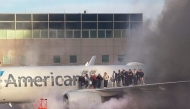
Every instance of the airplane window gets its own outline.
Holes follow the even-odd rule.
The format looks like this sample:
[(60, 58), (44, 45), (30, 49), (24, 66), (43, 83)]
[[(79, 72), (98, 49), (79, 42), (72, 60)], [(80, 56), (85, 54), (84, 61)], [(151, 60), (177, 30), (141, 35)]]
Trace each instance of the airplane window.
[(28, 82), (30, 82), (30, 79), (28, 79)]
[(5, 83), (7, 83), (7, 80), (4, 80)]
[(2, 80), (0, 80), (0, 83), (2, 83)]
[(23, 82), (25, 82), (25, 79), (23, 79)]

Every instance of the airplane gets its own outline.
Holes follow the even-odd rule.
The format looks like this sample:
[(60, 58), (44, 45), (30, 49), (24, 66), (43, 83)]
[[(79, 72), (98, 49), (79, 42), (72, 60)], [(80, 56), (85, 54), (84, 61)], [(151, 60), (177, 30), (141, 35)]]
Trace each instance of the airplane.
[(93, 56), (89, 62), (82, 66), (40, 66), (18, 67), (4, 67), (0, 69), (0, 103), (8, 103), (12, 108), (12, 103), (21, 103), (32, 102), (39, 98), (44, 97), (51, 95), (57, 96), (63, 98), (63, 102), (70, 103), (82, 100), (86, 103), (101, 103), (105, 101), (104, 97), (110, 97), (115, 96), (122, 92), (126, 93), (132, 90), (145, 91), (163, 90), (167, 90), (168, 86), (179, 84), (188, 84), (190, 81), (182, 81), (172, 82), (160, 83), (140, 85), (133, 86), (113, 87), (110, 80), (108, 84), (108, 88), (92, 89), (79, 89), (78, 82), (78, 77), (85, 74), (99, 74), (103, 75), (104, 71), (108, 73), (109, 77), (111, 77), (114, 70), (117, 71), (120, 69), (125, 69), (125, 70), (137, 68), (135, 69), (142, 69), (143, 67), (142, 63), (134, 62), (129, 63), (126, 65), (94, 65), (96, 56)]

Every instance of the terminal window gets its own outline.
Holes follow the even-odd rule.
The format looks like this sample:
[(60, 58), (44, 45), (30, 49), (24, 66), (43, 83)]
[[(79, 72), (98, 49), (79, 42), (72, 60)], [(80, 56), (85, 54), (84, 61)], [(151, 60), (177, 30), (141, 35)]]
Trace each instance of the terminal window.
[(129, 29), (129, 23), (125, 22), (114, 22), (114, 29)]
[(81, 29), (81, 23), (79, 22), (66, 22), (66, 29)]
[(121, 30), (115, 30), (114, 33), (114, 38), (121, 38)]
[(64, 31), (62, 30), (58, 30), (57, 33), (57, 38), (64, 38), (65, 34), (64, 36)]
[(49, 22), (49, 29), (64, 29), (64, 22)]
[(73, 38), (73, 31), (66, 31), (66, 38)]
[[(15, 22), (0, 22), (0, 29), (5, 29), (14, 30), (15, 28)], [(1, 21), (1, 20), (0, 19), (0, 21)]]
[(15, 19), (15, 14), (0, 14), (0, 21), (14, 21)]
[(129, 21), (129, 14), (114, 14), (114, 21)]
[(113, 14), (98, 14), (98, 21), (113, 21)]
[(105, 30), (99, 30), (98, 33), (98, 38), (105, 38)]
[(77, 56), (75, 55), (70, 55), (70, 63), (77, 63)]
[(106, 63), (109, 62), (109, 55), (102, 55), (102, 63)]
[(79, 31), (74, 31), (74, 38), (81, 38), (81, 32)]
[(17, 22), (16, 25), (16, 29), (27, 29), (31, 30), (32, 28), (32, 24), (29, 22)]
[(31, 14), (16, 14), (16, 21), (31, 21)]
[(81, 21), (80, 17), (81, 19), (81, 15), (79, 14), (66, 14), (66, 21)]
[(97, 23), (95, 22), (82, 22), (82, 29), (97, 29)]
[(130, 14), (130, 21), (142, 21), (142, 14)]
[(61, 62), (60, 57), (61, 56), (53, 56), (53, 63), (60, 63)]
[(49, 21), (64, 21), (64, 14), (49, 14)]
[(111, 30), (106, 30), (106, 38), (113, 38), (113, 34)]
[(97, 21), (97, 14), (83, 14), (82, 17), (82, 21)]
[(49, 33), (49, 38), (56, 38), (56, 31), (54, 30), (50, 30)]
[(5, 30), (0, 30), (0, 38), (2, 39), (7, 38), (7, 31)]
[(4, 56), (3, 57), (3, 64), (11, 64), (11, 56), (6, 55)]
[(95, 30), (90, 30), (90, 38), (97, 38), (97, 31)]
[(118, 55), (118, 62), (125, 62), (125, 55)]
[(89, 38), (89, 31), (85, 30), (87, 31), (82, 31), (82, 38)]
[(33, 14), (33, 21), (48, 21), (48, 14)]

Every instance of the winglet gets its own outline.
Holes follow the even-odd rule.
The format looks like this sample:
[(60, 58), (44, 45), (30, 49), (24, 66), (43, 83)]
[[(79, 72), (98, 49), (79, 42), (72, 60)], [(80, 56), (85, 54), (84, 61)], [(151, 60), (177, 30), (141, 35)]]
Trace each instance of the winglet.
[(11, 101), (9, 104), (10, 107), (12, 107)]
[(94, 65), (96, 57), (97, 56), (92, 56), (91, 60), (88, 62), (88, 65), (86, 62), (85, 66), (87, 66)]

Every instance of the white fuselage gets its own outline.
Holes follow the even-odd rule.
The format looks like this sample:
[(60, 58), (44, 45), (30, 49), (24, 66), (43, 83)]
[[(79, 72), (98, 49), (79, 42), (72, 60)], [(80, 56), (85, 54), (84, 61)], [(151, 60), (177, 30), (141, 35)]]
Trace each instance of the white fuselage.
[(4, 71), (4, 73), (0, 78), (0, 101), (1, 103), (6, 102), (19, 102), (19, 103), (23, 102), (27, 102), (38, 99), (42, 97), (47, 97), (48, 95), (59, 96), (68, 91), (77, 90), (78, 88), (77, 76), (80, 76), (84, 70), (89, 72), (93, 70), (96, 70), (96, 74), (100, 74), (99, 73), (103, 76), (104, 72), (107, 72), (110, 77), (111, 77), (114, 70), (117, 72), (119, 70), (124, 69), (126, 70), (135, 68), (137, 69), (143, 67), (141, 66), (136, 66), (131, 67), (124, 65), (102, 65), (100, 66), (46, 66), (40, 67), (42, 66), (36, 67), (8, 67), (2, 68), (0, 69)]

